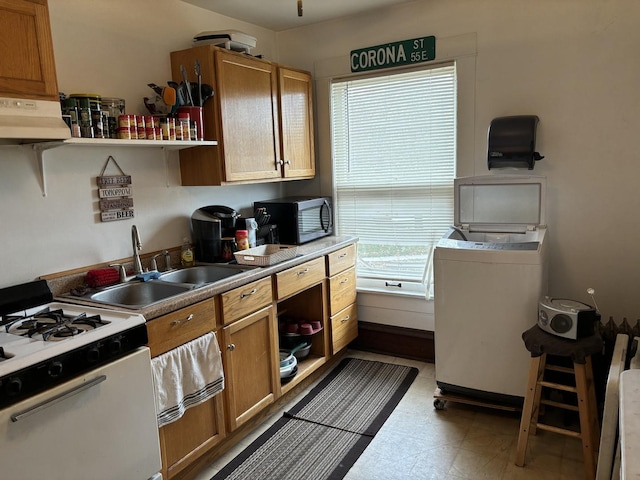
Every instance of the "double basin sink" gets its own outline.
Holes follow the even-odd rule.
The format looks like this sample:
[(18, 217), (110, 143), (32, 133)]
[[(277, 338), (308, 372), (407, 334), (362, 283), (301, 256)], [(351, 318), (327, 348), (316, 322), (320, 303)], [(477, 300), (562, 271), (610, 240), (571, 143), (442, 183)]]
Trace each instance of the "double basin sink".
[(97, 291), (92, 291), (82, 296), (68, 295), (75, 298), (115, 306), (138, 309), (146, 307), (169, 298), (194, 289), (217, 282), (253, 269), (251, 267), (224, 264), (226, 265), (202, 265), (161, 273), (159, 278), (144, 282), (136, 280), (110, 287)]

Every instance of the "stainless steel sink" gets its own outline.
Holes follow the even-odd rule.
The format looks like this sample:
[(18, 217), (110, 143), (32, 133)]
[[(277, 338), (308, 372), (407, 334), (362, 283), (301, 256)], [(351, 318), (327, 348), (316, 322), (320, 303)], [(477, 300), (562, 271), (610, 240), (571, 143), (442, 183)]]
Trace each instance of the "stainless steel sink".
[(91, 301), (130, 308), (142, 308), (176, 295), (193, 289), (193, 285), (185, 285), (150, 281), (152, 282), (139, 282), (122, 284), (87, 296)]
[(164, 282), (169, 282), (200, 285), (216, 282), (223, 279), (251, 270), (251, 268), (245, 268), (236, 266), (222, 265), (202, 265), (164, 273), (157, 279)]

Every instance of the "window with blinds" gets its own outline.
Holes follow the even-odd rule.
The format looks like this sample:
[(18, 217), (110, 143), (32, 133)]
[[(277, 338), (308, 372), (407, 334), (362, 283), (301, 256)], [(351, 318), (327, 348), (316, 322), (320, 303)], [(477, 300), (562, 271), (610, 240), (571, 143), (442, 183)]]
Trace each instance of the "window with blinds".
[(337, 233), (359, 236), (357, 273), (359, 288), (422, 295), (429, 292), (432, 275), (431, 261), (433, 248), (453, 221), (453, 181), (455, 174), (456, 132), (456, 75), (455, 64), (433, 68), (357, 79), (335, 80), (331, 86), (331, 105), (335, 219)]

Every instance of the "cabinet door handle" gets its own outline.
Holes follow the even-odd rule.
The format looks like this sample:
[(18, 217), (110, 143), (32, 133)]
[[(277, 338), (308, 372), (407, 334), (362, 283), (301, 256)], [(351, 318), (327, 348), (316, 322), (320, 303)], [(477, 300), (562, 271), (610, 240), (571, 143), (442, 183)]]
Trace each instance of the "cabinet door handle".
[(253, 288), (249, 293), (241, 293), (240, 298), (242, 299), (246, 297), (248, 297), (257, 293), (257, 289)]
[(284, 165), (284, 161), (283, 160), (279, 160), (278, 159), (277, 164), (281, 166)]
[(341, 285), (342, 285), (348, 282), (349, 278), (347, 277), (345, 278), (344, 278), (338, 283)]
[(175, 320), (171, 322), (172, 327), (173, 326), (175, 326), (191, 321), (194, 317), (194, 315), (193, 314), (189, 314), (185, 319), (181, 320)]
[(291, 162), (288, 160), (287, 160), (283, 162), (285, 163), (283, 164), (287, 165), (291, 165)]
[(234, 351), (236, 347), (234, 344), (229, 344), (227, 347), (229, 351)]
[(309, 268), (305, 268), (304, 270), (300, 271), (297, 272), (297, 275), (301, 275), (305, 274), (309, 272)]
[(341, 318), (341, 323), (343, 323), (347, 322), (350, 318), (350, 317), (348, 314), (347, 316), (342, 319)]

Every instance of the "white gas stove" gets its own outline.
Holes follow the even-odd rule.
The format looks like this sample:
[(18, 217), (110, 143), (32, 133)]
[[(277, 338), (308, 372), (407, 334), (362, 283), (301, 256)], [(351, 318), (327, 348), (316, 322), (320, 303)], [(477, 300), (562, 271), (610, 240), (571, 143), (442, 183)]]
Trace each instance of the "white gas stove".
[[(28, 304), (52, 297), (45, 281), (23, 284), (26, 299), (11, 294), (17, 287), (0, 290), (0, 408), (59, 383), (82, 372), (113, 360), (147, 343), (147, 336), (144, 316), (138, 314), (63, 303), (49, 302), (33, 306)], [(13, 311), (15, 306), (23, 306), (21, 310)]]
[[(88, 478), (103, 480), (116, 478), (141, 479), (158, 478), (161, 465), (154, 392), (145, 318), (139, 314), (52, 301), (52, 294), (45, 280), (0, 289), (0, 464), (6, 477), (18, 480)], [(37, 463), (30, 456), (33, 451), (42, 452)], [(74, 451), (74, 462), (64, 461)]]

